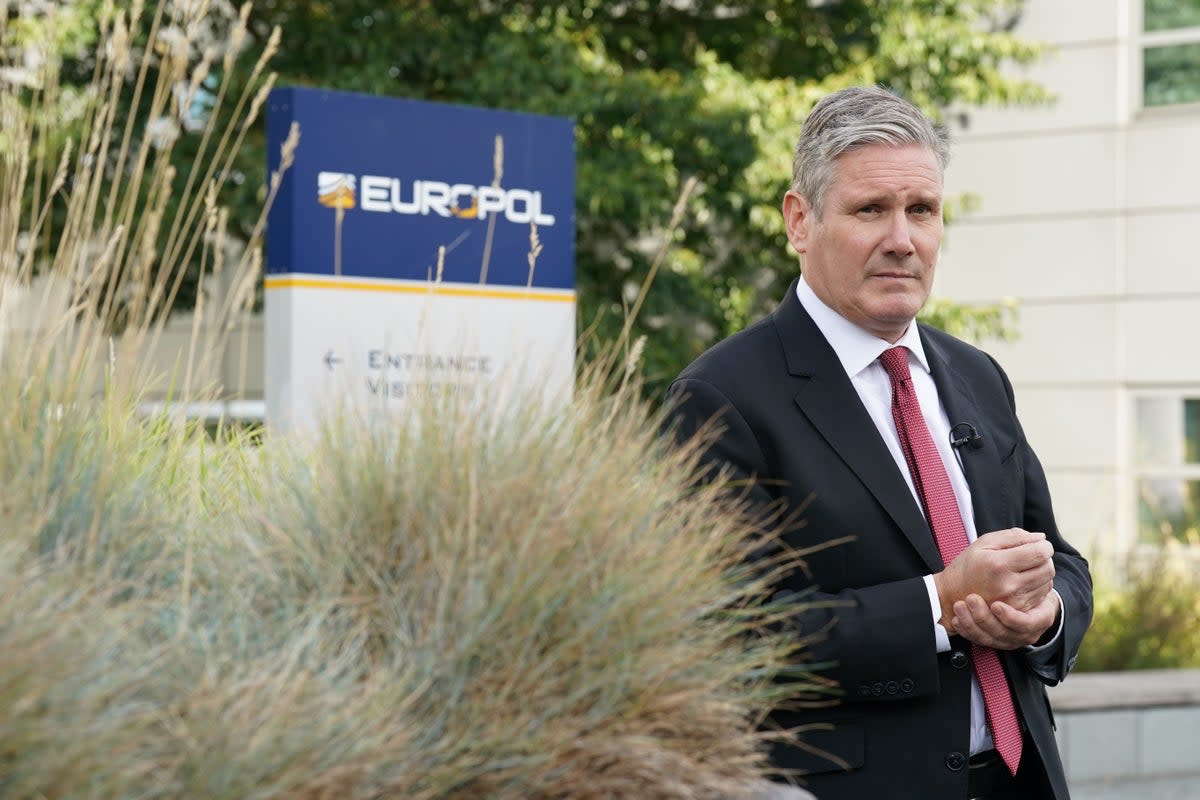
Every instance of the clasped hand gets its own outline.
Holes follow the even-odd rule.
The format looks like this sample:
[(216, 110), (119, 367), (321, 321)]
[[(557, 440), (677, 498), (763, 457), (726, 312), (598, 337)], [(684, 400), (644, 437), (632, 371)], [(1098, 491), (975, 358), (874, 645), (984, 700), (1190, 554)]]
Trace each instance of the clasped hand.
[(1035, 643), (1054, 623), (1060, 610), (1058, 596), (1052, 591), (1054, 574), (1053, 549), (1043, 533), (1009, 529), (981, 536), (934, 578), (942, 607), (942, 623), (949, 633), (960, 635), (973, 642), (997, 649), (1008, 650)]

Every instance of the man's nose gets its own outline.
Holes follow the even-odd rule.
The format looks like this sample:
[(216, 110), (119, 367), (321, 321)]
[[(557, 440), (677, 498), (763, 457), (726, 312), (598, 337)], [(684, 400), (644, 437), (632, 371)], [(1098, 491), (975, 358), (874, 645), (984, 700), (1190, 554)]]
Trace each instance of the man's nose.
[(884, 250), (888, 254), (903, 258), (913, 255), (915, 250), (912, 240), (910, 222), (907, 215), (902, 209), (889, 217), (889, 227), (884, 245)]

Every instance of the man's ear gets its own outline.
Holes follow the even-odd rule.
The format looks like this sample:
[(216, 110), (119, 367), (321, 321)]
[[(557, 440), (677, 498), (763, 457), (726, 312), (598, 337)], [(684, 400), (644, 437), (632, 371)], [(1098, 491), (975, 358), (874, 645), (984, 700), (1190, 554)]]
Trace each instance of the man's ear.
[(811, 207), (805, 198), (793, 190), (789, 190), (785, 195), (783, 200), (782, 211), (784, 217), (788, 240), (795, 250), (800, 253), (805, 253), (814, 221), (814, 217)]

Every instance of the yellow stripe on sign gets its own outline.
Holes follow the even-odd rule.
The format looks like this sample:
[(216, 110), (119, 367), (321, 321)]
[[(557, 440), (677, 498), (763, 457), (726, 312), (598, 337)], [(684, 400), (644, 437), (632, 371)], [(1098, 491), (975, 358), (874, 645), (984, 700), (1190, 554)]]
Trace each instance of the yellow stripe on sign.
[(267, 277), (264, 282), (266, 289), (287, 288), (319, 288), (407, 294), (507, 299), (524, 299), (554, 302), (575, 302), (575, 292), (551, 293), (539, 288), (523, 289), (514, 287), (510, 289), (476, 288), (458, 285), (436, 284), (409, 284), (328, 279), (317, 277)]

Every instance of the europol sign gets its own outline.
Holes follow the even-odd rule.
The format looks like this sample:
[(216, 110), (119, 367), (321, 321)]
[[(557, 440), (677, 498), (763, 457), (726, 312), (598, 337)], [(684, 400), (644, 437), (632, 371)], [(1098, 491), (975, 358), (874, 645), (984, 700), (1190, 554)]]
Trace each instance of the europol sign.
[[(542, 212), (542, 191), (518, 188), (506, 189), (496, 186), (475, 186), (468, 184), (449, 184), (441, 181), (425, 180), (404, 181), (396, 177), (365, 175), (360, 180), (353, 175), (334, 172), (319, 172), (317, 179), (318, 203), (329, 208), (352, 209), (360, 206), (365, 212), (416, 215), (436, 214), (442, 217), (485, 220), (492, 214), (502, 215), (508, 222), (549, 227), (556, 223), (555, 216)], [(362, 187), (361, 204), (355, 189), (356, 184)]]
[[(562, 118), (289, 87), (273, 91), (268, 102), (269, 171), (278, 170), (281, 146), (295, 123), (300, 137), (293, 164), (285, 173), (268, 221), (266, 296), (266, 391), (268, 423), (285, 427), (316, 416), (322, 397), (402, 398), (437, 390), (487, 392), (488, 375), (513, 377), (518, 362), (537, 369), (534, 385), (569, 391), (574, 361), (574, 167), (572, 123)], [(487, 364), (489, 369), (460, 374), (430, 366), (461, 363)]]

